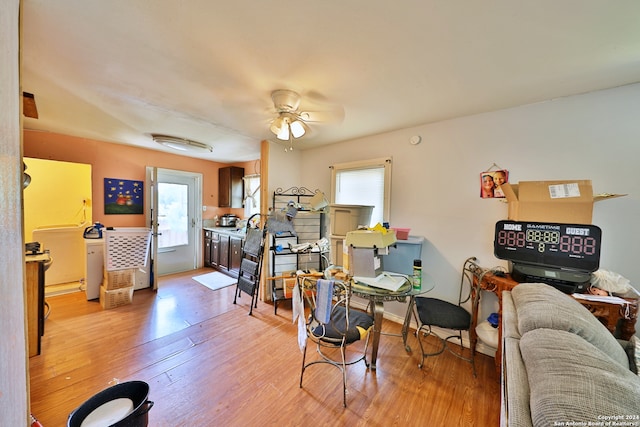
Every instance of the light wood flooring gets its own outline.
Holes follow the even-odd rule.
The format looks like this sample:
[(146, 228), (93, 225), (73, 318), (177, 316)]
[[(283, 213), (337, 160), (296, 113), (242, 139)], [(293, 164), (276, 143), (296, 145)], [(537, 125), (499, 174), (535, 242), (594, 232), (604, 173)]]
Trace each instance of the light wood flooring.
[[(207, 270), (160, 277), (159, 291), (143, 290), (134, 292), (133, 304), (103, 311), (97, 301), (86, 301), (83, 291), (47, 298), (52, 311), (46, 322), (41, 355), (29, 359), (32, 412), (45, 427), (65, 426), (69, 414), (84, 401), (116, 381), (142, 380), (150, 385), (149, 399), (155, 403), (149, 413), (149, 426), (296, 426), (309, 425), (390, 426), (499, 426), (500, 390), (493, 359), (480, 353), (477, 357), (477, 379), (472, 376), (471, 365), (447, 353), (427, 360), (422, 370), (418, 369), (418, 347), (415, 335), (408, 338), (414, 353), (406, 353), (399, 337), (382, 335), (376, 371), (368, 370), (362, 362), (348, 368), (347, 408), (342, 407), (342, 385), (340, 371), (328, 365), (314, 365), (305, 374), (303, 389), (299, 388), (301, 356), (298, 346), (289, 303), (281, 303), (276, 317), (272, 304), (259, 302), (252, 316), (248, 316), (249, 297), (244, 293), (236, 306), (232, 304), (235, 286), (213, 291), (190, 279)], [(398, 333), (401, 325), (384, 320), (384, 332)]]

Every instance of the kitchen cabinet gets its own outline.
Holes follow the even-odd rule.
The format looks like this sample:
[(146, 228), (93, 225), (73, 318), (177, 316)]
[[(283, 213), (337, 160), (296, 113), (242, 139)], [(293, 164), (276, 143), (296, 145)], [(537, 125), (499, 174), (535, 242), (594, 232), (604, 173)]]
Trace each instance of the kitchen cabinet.
[(218, 233), (212, 232), (211, 248), (210, 261), (212, 267), (217, 268), (219, 264), (220, 255), (220, 241)]
[(230, 238), (228, 235), (220, 234), (219, 237), (219, 245), (220, 251), (219, 249), (218, 269), (229, 270), (229, 249), (230, 247), (229, 242)]
[(205, 230), (204, 233), (204, 266), (207, 267), (212, 267), (212, 261), (211, 257), (212, 247), (212, 238), (213, 232), (209, 230)]
[(236, 277), (239, 273), (242, 254), (242, 239), (232, 236), (231, 235), (229, 248), (230, 252), (229, 257), (229, 269)]
[(217, 268), (219, 261), (219, 235), (217, 232), (210, 230), (204, 230), (204, 266)]
[(232, 166), (219, 169), (219, 198), (218, 205), (219, 207), (242, 208), (244, 193), (244, 186), (243, 182), (244, 172), (244, 168)]
[(237, 277), (239, 273), (244, 241), (241, 233), (233, 232), (227, 232), (222, 229), (219, 231), (204, 229), (204, 263), (205, 267), (211, 267), (233, 277)]

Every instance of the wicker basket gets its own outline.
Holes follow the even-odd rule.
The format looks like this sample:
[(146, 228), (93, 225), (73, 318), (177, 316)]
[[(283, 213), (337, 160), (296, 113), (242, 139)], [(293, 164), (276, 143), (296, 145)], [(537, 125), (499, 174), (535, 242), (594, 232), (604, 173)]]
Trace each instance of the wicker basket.
[(112, 290), (107, 290), (104, 286), (100, 286), (100, 303), (103, 309), (110, 309), (133, 303), (132, 300), (134, 290), (134, 286)]
[(105, 270), (104, 275), (103, 285), (106, 290), (113, 290), (133, 286), (135, 285), (135, 276), (136, 268), (127, 269), (112, 271)]

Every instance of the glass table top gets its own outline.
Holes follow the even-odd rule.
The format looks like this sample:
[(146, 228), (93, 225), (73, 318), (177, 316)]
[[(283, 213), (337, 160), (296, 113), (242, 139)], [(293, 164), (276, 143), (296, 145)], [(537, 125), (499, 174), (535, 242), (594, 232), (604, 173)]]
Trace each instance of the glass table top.
[(422, 278), (422, 283), (420, 289), (414, 289), (412, 286), (412, 282), (410, 277), (406, 279), (404, 284), (399, 289), (395, 291), (379, 288), (358, 282), (352, 279), (351, 284), (352, 291), (355, 295), (372, 299), (397, 299), (425, 294), (433, 289), (435, 285), (433, 278), (430, 275), (423, 273)]

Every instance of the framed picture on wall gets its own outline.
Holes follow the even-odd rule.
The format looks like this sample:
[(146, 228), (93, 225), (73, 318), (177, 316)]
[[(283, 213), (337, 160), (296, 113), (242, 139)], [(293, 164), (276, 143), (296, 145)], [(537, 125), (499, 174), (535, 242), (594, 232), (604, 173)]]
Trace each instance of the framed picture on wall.
[(500, 186), (508, 181), (508, 171), (504, 169), (499, 170), (480, 172), (480, 198), (505, 198), (504, 194)]
[(143, 181), (130, 180), (111, 178), (104, 178), (104, 214), (144, 214)]

